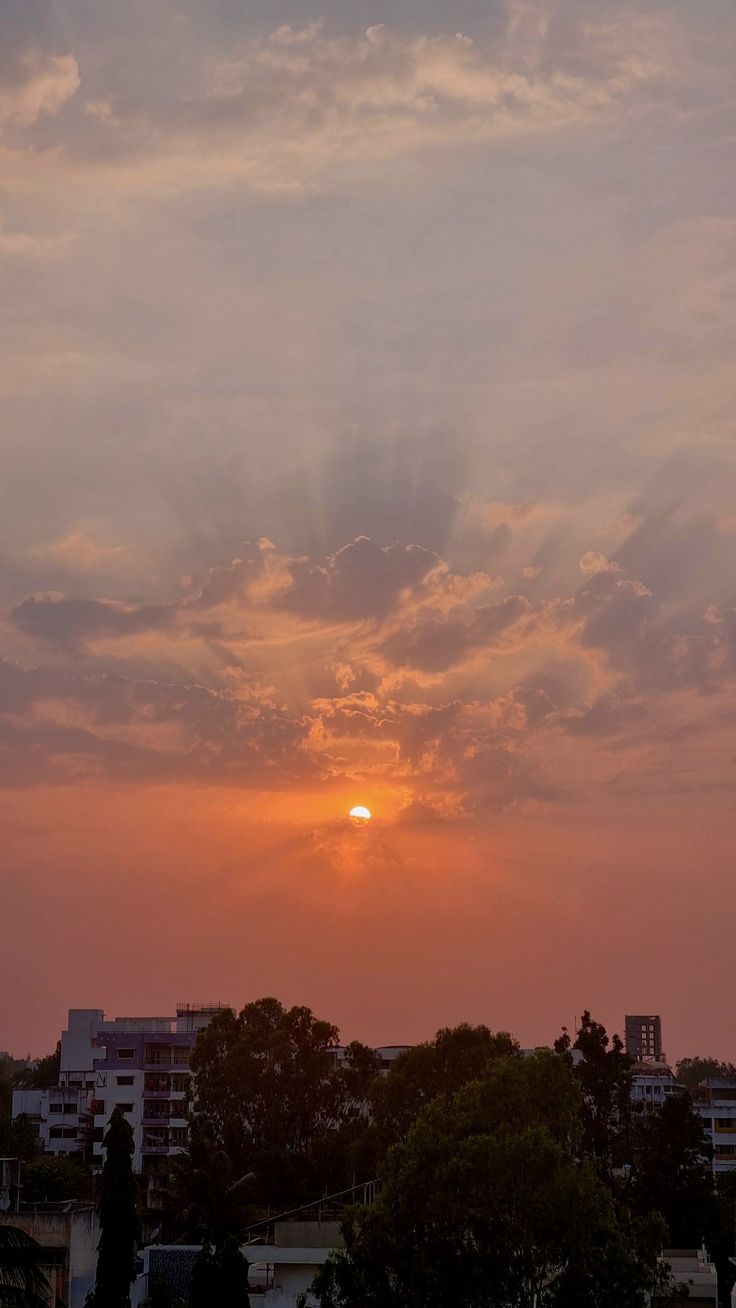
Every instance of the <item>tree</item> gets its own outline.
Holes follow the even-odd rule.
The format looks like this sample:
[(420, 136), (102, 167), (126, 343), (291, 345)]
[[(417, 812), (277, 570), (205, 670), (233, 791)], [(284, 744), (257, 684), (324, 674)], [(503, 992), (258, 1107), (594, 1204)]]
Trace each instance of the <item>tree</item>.
[(134, 1151), (133, 1130), (121, 1109), (117, 1107), (113, 1110), (103, 1142), (106, 1152), (105, 1162), (102, 1169), (98, 1210), (101, 1232), (99, 1241), (96, 1280), (93, 1302), (95, 1308), (130, 1308), (130, 1288), (135, 1277), (135, 1259), (139, 1236), (139, 1226), (136, 1205), (137, 1191), (132, 1166), (132, 1156)]
[(227, 1153), (238, 1176), (255, 1170), (262, 1199), (273, 1203), (292, 1202), (299, 1197), (313, 1194), (321, 1179), (315, 1168), (315, 1158), (325, 1140), (358, 1114), (356, 1091), (375, 1063), (370, 1051), (357, 1052), (365, 1047), (353, 1045), (343, 1072), (337, 1064), (338, 1028), (316, 1017), (307, 1007), (284, 1008), (275, 998), (265, 998), (249, 1004), (238, 1014), (231, 1010), (220, 1012), (199, 1036), (191, 1059), (195, 1080), (192, 1127), (207, 1148)]
[(423, 1107), (439, 1096), (450, 1095), (466, 1084), (482, 1076), (491, 1062), (500, 1058), (519, 1055), (518, 1043), (506, 1031), (494, 1035), (485, 1025), (474, 1026), (464, 1023), (452, 1028), (440, 1028), (433, 1040), (408, 1049), (396, 1059), (387, 1077), (374, 1081), (370, 1096), (371, 1110), (379, 1133), (385, 1146), (403, 1138)]
[(700, 1117), (693, 1110), (689, 1096), (684, 1093), (669, 1096), (660, 1108), (643, 1116), (636, 1124), (634, 1158), (629, 1198), (640, 1212), (659, 1211), (667, 1223), (669, 1247), (683, 1248), (699, 1246), (704, 1240), (709, 1244), (711, 1235), (718, 1229), (719, 1220), (714, 1181), (710, 1163), (712, 1150)]
[(255, 1177), (251, 1171), (239, 1177), (232, 1157), (222, 1149), (212, 1149), (195, 1128), (191, 1135), (189, 1149), (172, 1159), (171, 1181), (165, 1204), (167, 1219), (179, 1236), (185, 1236), (188, 1241), (210, 1243), (220, 1249), (231, 1236), (242, 1240), (246, 1226), (254, 1219), (252, 1192)]
[(13, 1083), (20, 1088), (47, 1088), (58, 1085), (59, 1081), (61, 1046), (58, 1041), (54, 1052), (32, 1063), (25, 1063), (18, 1068)]
[(677, 1063), (675, 1069), (678, 1082), (686, 1087), (690, 1093), (694, 1094), (700, 1084), (710, 1077), (719, 1077), (732, 1078), (736, 1077), (736, 1065), (730, 1062), (724, 1062), (711, 1057), (696, 1057), (680, 1059)]
[(37, 1242), (21, 1230), (9, 1225), (0, 1225), (0, 1308), (46, 1308), (52, 1290), (39, 1267), (41, 1250)]
[(86, 1166), (77, 1159), (58, 1157), (40, 1156), (22, 1166), (22, 1193), (24, 1202), (30, 1203), (49, 1202), (58, 1202), (75, 1199), (91, 1199), (93, 1192), (92, 1175)]
[(203, 1246), (194, 1264), (189, 1301), (189, 1308), (238, 1308), (248, 1308), (250, 1302), (248, 1294), (248, 1263), (242, 1255), (237, 1240), (231, 1237), (218, 1250), (208, 1243)]
[(6, 1121), (4, 1130), (0, 1132), (0, 1151), (3, 1156), (15, 1157), (25, 1161), (30, 1161), (39, 1156), (41, 1147), (36, 1127), (26, 1114), (20, 1114), (16, 1119)]
[[(604, 1026), (593, 1020), (589, 1011), (585, 1009), (574, 1043), (565, 1028), (554, 1046), (556, 1052), (566, 1058), (580, 1084), (584, 1096), (583, 1117), (586, 1150), (595, 1157), (604, 1175), (610, 1177), (615, 1167), (628, 1160), (632, 1111), (631, 1105), (632, 1059), (626, 1054), (620, 1036), (614, 1035), (610, 1041)], [(573, 1062), (571, 1050), (579, 1051), (581, 1058)]]
[(180, 1299), (174, 1297), (165, 1282), (159, 1280), (154, 1287), (151, 1293), (146, 1301), (145, 1308), (186, 1308)]
[(439, 1097), (421, 1111), (405, 1140), (390, 1149), (383, 1172), (383, 1187), (374, 1205), (356, 1209), (345, 1225), (346, 1250), (333, 1254), (313, 1286), (323, 1308), (445, 1308), (456, 1303), (471, 1308), (637, 1308), (647, 1302), (646, 1293), (666, 1284), (657, 1260), (662, 1231), (654, 1220), (634, 1220), (602, 1181), (593, 1162), (578, 1156), (574, 1145), (582, 1133), (580, 1092), (566, 1064), (547, 1053), (525, 1060), (508, 1058), (492, 1066), (486, 1079), (466, 1086), (451, 1097)]

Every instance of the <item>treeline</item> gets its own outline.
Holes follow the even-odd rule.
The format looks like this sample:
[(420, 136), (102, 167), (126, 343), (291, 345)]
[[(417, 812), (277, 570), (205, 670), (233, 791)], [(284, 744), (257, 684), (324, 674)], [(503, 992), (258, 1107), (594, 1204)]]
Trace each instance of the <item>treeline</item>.
[(226, 1010), (200, 1035), (194, 1052), (190, 1150), (177, 1161), (165, 1225), (167, 1237), (201, 1241), (212, 1268), (220, 1267), (257, 1218), (377, 1177), (381, 1186), (374, 1204), (353, 1210), (345, 1227), (347, 1249), (333, 1258), (317, 1282), (320, 1303), (331, 1308), (505, 1308), (509, 1305), (561, 1308), (638, 1308), (651, 1294), (676, 1303), (658, 1258), (662, 1248), (707, 1246), (717, 1263), (722, 1289), (730, 1288), (735, 1216), (734, 1179), (726, 1176), (717, 1189), (710, 1165), (710, 1145), (686, 1092), (668, 1097), (660, 1110), (641, 1111), (631, 1100), (632, 1063), (619, 1040), (585, 1012), (574, 1039), (564, 1030), (552, 1049), (525, 1058), (512, 1035), (462, 1023), (401, 1054), (383, 1076), (374, 1051), (354, 1042), (337, 1062), (338, 1030), (301, 1007), (286, 1009), (274, 999), (262, 999), (236, 1013)]

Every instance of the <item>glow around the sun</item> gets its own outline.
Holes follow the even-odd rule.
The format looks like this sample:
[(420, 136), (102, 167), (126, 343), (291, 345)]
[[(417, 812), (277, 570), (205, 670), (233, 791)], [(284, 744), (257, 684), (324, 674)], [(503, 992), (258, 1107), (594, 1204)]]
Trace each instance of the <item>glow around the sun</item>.
[(372, 816), (371, 811), (366, 807), (362, 805), (356, 805), (350, 811), (349, 816), (353, 821), (360, 822), (367, 822), (371, 820)]

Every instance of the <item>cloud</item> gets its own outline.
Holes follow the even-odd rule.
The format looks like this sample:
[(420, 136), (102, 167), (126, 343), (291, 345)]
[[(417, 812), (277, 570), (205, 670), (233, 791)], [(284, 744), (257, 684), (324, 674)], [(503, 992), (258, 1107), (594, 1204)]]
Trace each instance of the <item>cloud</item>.
[(12, 610), (9, 616), (12, 623), (27, 635), (51, 644), (60, 645), (89, 641), (99, 637), (127, 637), (147, 631), (170, 629), (175, 620), (175, 609), (168, 604), (127, 605), (119, 601), (72, 598), (54, 594), (46, 595), (31, 595)]
[(52, 16), (49, 4), (36, 0), (4, 0), (0, 15), (0, 126), (28, 127), (44, 115), (54, 115), (78, 90), (80, 83), (79, 67), (73, 54), (58, 48), (58, 34), (53, 31)]
[(60, 538), (35, 547), (32, 552), (35, 557), (57, 563), (79, 572), (114, 571), (118, 573), (127, 565), (136, 562), (137, 558), (135, 551), (126, 546), (109, 544), (96, 539), (83, 529), (75, 529)]
[(615, 562), (610, 561), (600, 552), (589, 550), (580, 559), (579, 565), (582, 572), (587, 576), (593, 576), (603, 573), (618, 572), (622, 571), (620, 565)]
[(137, 679), (114, 674), (60, 672), (47, 668), (28, 668), (4, 659), (0, 663), (0, 781), (6, 785), (65, 783), (83, 776), (127, 779), (137, 783), (197, 779), (221, 785), (238, 781), (278, 788), (297, 777), (315, 773), (319, 764), (318, 755), (301, 750), (306, 731), (299, 718), (273, 702), (270, 690), (252, 679), (240, 680), (235, 691), (192, 684)]
[(292, 560), (287, 567), (288, 580), (274, 600), (278, 607), (311, 619), (322, 618), (346, 621), (383, 617), (395, 607), (404, 592), (416, 590), (441, 561), (436, 554), (419, 546), (394, 544), (384, 547), (362, 535), (340, 549), (321, 566), (307, 559)]
[(393, 666), (414, 668), (426, 672), (441, 672), (463, 659), (474, 649), (490, 648), (507, 634), (515, 624), (531, 612), (531, 605), (525, 597), (512, 595), (496, 603), (458, 610), (447, 614), (438, 613), (430, 608), (421, 609), (415, 618), (386, 637), (379, 646), (379, 653)]
[[(671, 75), (674, 65), (672, 26), (663, 16), (629, 14), (620, 21), (595, 22), (581, 10), (569, 12), (563, 40), (559, 40), (549, 5), (531, 24), (514, 6), (506, 34), (494, 49), (455, 31), (447, 34), (409, 33), (378, 23), (358, 33), (339, 33), (319, 20), (300, 29), (283, 24), (266, 36), (238, 41), (225, 58), (209, 51), (212, 62), (203, 74), (203, 52), (188, 47), (185, 27), (175, 34), (191, 70), (186, 96), (166, 82), (146, 96), (125, 94), (119, 73), (114, 80), (118, 92), (112, 97), (96, 69), (95, 92), (84, 104), (85, 129), (77, 123), (76, 158), (92, 171), (126, 189), (177, 190), (243, 181), (262, 191), (293, 191), (319, 184), (343, 165), (368, 164), (407, 153), (566, 129), (604, 116), (611, 108), (641, 93), (656, 96)], [(73, 54), (46, 55), (26, 71), (24, 94), (15, 93), (7, 112), (29, 125), (43, 112), (54, 113), (79, 87), (79, 71)]]

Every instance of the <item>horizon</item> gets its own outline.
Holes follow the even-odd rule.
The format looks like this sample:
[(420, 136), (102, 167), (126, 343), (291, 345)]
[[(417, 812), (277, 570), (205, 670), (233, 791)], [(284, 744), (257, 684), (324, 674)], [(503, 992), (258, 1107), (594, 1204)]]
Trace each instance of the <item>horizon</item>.
[(110, 0), (4, 0), (0, 14), (0, 393), (3, 399), (0, 570), (0, 1047), (50, 1050), (73, 1004), (148, 1010), (173, 993), (273, 994), (324, 1015), (352, 1038), (414, 1042), (462, 1020), (511, 1030), (525, 1044), (543, 1043), (585, 1006), (613, 1033), (647, 996), (664, 1019), (666, 1052), (736, 1057), (730, 1025), (736, 694), (735, 219), (731, 170), (736, 19), (731, 0), (354, 0), (213, 0), (122, 6)]
[[(341, 1046), (357, 1040), (373, 1048), (412, 1047), (432, 1040), (442, 1026), (456, 1026), (466, 1021), (461, 1015), (454, 1021), (436, 1027), (413, 1040), (398, 1040), (370, 1037), (344, 1029), (325, 1011), (317, 1010), (297, 999), (292, 1002), (309, 1007), (316, 1017), (338, 1026), (338, 1034)], [(506, 1032), (516, 1039), (521, 1049), (527, 1051), (552, 1047), (554, 1040), (566, 1029), (573, 1037), (578, 1028), (577, 1023), (583, 1012), (584, 1007), (568, 1022), (561, 1022), (559, 1028), (545, 1039), (524, 1040), (517, 1032), (500, 1022), (496, 1025), (480, 1018), (469, 1024), (489, 1027), (492, 1033)], [(672, 1069), (683, 1058), (698, 1057), (713, 1057), (722, 1062), (734, 1061), (729, 1054), (708, 1049), (688, 1047), (686, 1052), (678, 1052), (673, 1056), (669, 1049), (666, 1034), (668, 1027), (666, 1015), (659, 1014), (663, 1023), (664, 1060)], [(168, 1012), (164, 1010), (114, 1013), (103, 1006), (104, 1021), (169, 1020), (176, 1021), (176, 1011)], [(50, 1044), (40, 1052), (32, 1054), (4, 1048), (0, 1039), (0, 1049), (14, 1058), (27, 1058), (33, 1062), (52, 1052), (65, 1026), (68, 1011)], [(592, 1018), (603, 1024), (610, 1042), (616, 1034), (625, 1043), (623, 1016), (618, 1024), (609, 1025), (597, 1012), (591, 1011)], [(247, 1004), (266, 998), (265, 992), (235, 1005), (225, 1003), (203, 1007), (229, 1008), (238, 1014)], [(200, 1001), (187, 1001), (195, 1009)], [(656, 1010), (640, 1008), (641, 1012), (653, 1012)], [(273, 995), (280, 1003), (284, 997)]]

